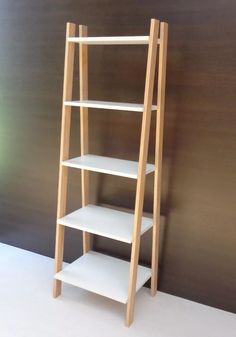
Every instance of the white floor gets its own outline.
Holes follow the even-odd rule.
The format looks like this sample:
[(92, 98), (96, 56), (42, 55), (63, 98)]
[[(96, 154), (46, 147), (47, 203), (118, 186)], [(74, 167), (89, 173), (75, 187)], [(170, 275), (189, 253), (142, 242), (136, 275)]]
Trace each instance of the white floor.
[(9, 246), (0, 243), (0, 337), (7, 337), (90, 337), (94, 336), (103, 337), (155, 337), (236, 337), (236, 315), (192, 302), (160, 292), (155, 298), (150, 297), (148, 289), (139, 290), (136, 301), (135, 320), (130, 328), (124, 327), (125, 306), (116, 302), (71, 286), (64, 285), (62, 296), (54, 300), (51, 295), (53, 268), (53, 260), (49, 258)]

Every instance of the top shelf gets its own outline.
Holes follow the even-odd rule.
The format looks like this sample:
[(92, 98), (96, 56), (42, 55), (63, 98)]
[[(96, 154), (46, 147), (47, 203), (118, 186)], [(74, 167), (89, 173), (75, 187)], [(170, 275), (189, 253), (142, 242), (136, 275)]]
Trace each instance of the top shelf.
[[(86, 44), (91, 45), (137, 45), (141, 44), (141, 45), (145, 44), (145, 45), (149, 44), (149, 36), (112, 36), (110, 37), (70, 37), (66, 39), (70, 42)], [(160, 43), (160, 40), (158, 38), (157, 43)]]

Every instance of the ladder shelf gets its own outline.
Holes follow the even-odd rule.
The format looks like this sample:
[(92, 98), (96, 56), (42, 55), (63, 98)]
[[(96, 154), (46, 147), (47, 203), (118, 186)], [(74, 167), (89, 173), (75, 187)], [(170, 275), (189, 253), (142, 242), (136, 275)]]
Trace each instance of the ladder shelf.
[[(76, 25), (67, 22), (64, 73), (61, 136), (57, 214), (55, 253), (55, 271), (53, 289), (53, 297), (61, 295), (61, 287), (63, 282), (76, 286), (126, 304), (126, 325), (128, 326), (132, 323), (134, 316), (135, 293), (145, 284), (147, 280), (151, 279), (151, 296), (155, 295), (157, 291), (160, 214), (162, 158), (165, 99), (166, 68), (168, 24), (151, 18), (150, 31), (148, 36), (87, 37), (87, 26), (79, 25), (79, 37), (76, 37)], [(88, 100), (88, 45), (136, 45), (148, 45), (148, 50), (144, 97), (143, 104)], [(142, 120), (139, 155), (139, 161), (133, 161), (95, 155), (89, 152), (89, 126), (88, 122), (89, 114), (89, 108), (127, 111), (142, 113)], [(89, 193), (90, 171), (130, 178), (136, 180), (136, 194), (134, 212), (130, 213), (91, 204)], [(131, 257), (129, 262), (93, 251), (90, 238), (93, 234), (131, 244)], [(64, 237), (67, 226), (83, 232), (83, 255), (63, 269)], [(80, 169), (81, 173), (82, 207), (67, 215), (67, 191), (69, 168)], [(69, 151), (72, 107), (80, 107), (80, 124), (81, 156), (74, 158), (69, 158)], [(150, 229), (152, 232), (152, 245), (151, 268), (143, 267), (139, 263), (140, 237)], [(143, 216), (143, 207), (146, 175), (154, 173), (153, 217), (149, 218)], [(72, 95), (75, 49), (77, 43), (79, 47), (80, 95), (79, 100), (73, 100)], [(155, 164), (147, 163), (150, 128), (152, 111), (156, 112), (155, 157)], [(158, 58), (157, 93), (157, 99), (158, 105), (153, 104), (153, 93), (157, 60)]]

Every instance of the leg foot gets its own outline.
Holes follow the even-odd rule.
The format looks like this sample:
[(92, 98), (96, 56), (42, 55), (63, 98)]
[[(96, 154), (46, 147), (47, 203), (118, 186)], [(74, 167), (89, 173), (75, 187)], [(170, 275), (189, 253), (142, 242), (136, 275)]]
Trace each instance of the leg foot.
[(157, 291), (156, 289), (152, 289), (151, 287), (150, 292), (151, 296), (154, 297), (156, 295)]
[(126, 315), (125, 325), (128, 327), (133, 323), (134, 317), (134, 301), (130, 300), (129, 300), (127, 304)]
[(53, 297), (55, 298), (61, 295), (61, 288), (62, 282), (59, 280), (54, 280), (53, 283)]
[[(152, 274), (151, 283), (151, 287), (150, 292), (151, 296), (155, 296), (157, 292), (157, 276), (155, 273), (153, 276)], [(155, 268), (154, 269), (155, 271)]]

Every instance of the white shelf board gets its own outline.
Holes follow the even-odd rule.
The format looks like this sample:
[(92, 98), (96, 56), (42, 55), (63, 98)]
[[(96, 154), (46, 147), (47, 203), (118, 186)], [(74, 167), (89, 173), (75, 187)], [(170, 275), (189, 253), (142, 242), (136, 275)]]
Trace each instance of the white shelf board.
[[(121, 241), (128, 243), (132, 243), (132, 236), (134, 221), (134, 214), (116, 210), (109, 208), (93, 205), (87, 205), (57, 220), (57, 223), (66, 226), (113, 239)], [(152, 218), (142, 217), (141, 231), (141, 235), (145, 232), (152, 227)]]
[[(89, 154), (63, 161), (62, 160), (62, 165), (65, 166), (76, 168), (108, 174), (137, 179), (138, 169), (138, 162), (120, 159), (109, 157), (100, 156)], [(152, 173), (155, 169), (155, 166), (152, 164), (146, 164), (146, 174)]]
[[(93, 108), (104, 109), (118, 110), (127, 111), (144, 112), (144, 108), (143, 104), (124, 103), (107, 101), (86, 100), (77, 100), (75, 101), (65, 101), (64, 103), (66, 106), (83, 107)], [(157, 106), (156, 105), (152, 105), (152, 111), (156, 111), (157, 110)]]
[[(141, 44), (148, 44), (149, 42), (149, 36), (113, 36), (109, 37), (70, 37), (66, 39), (70, 42), (94, 45), (111, 45), (136, 44), (134, 45)], [(157, 43), (159, 43), (160, 42), (158, 38)]]
[[(55, 278), (64, 282), (84, 289), (95, 293), (112, 299), (122, 303), (127, 303), (128, 295), (128, 287), (130, 263), (129, 262), (92, 251), (90, 251), (66, 267), (61, 271), (54, 275)], [(151, 269), (142, 266), (138, 266), (137, 282), (136, 287), (137, 292), (151, 276)]]

